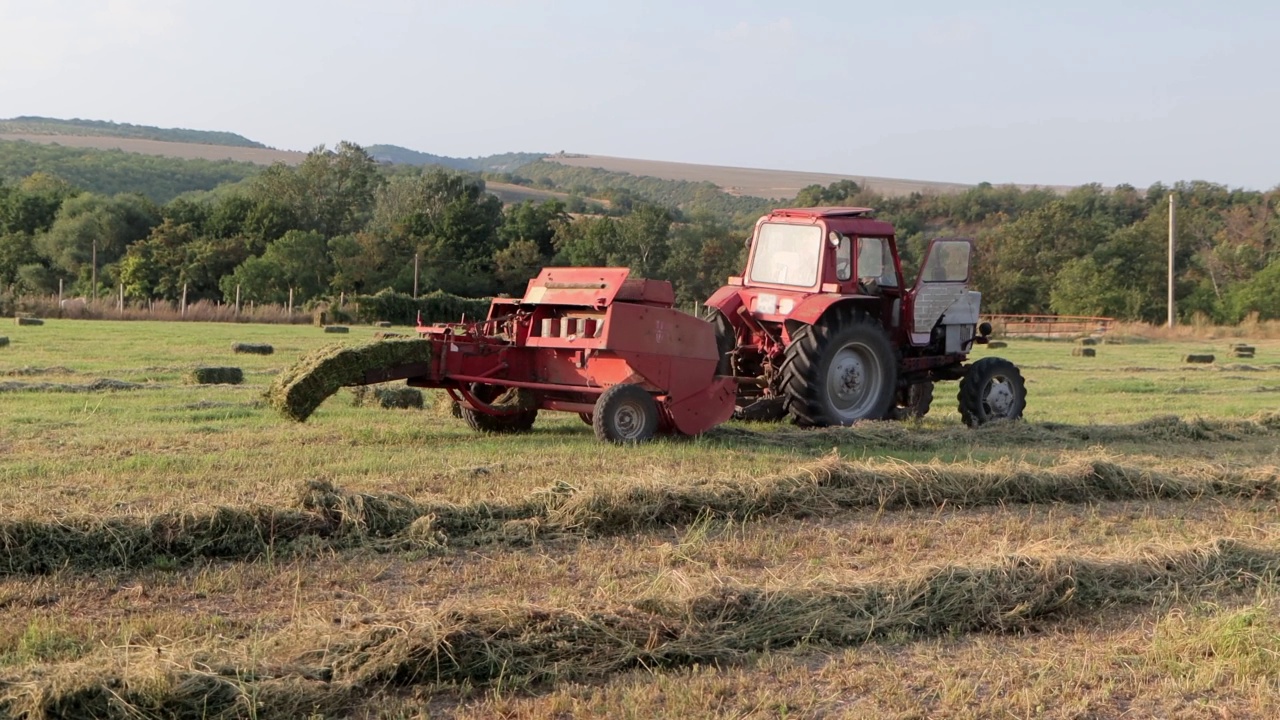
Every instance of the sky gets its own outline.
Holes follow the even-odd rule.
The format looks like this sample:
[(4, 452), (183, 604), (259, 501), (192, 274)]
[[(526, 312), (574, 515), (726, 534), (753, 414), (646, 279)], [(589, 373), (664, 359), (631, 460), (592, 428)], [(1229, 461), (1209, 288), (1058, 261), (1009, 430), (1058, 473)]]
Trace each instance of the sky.
[(682, 162), (970, 183), (1146, 185), (1198, 179), (1262, 191), (1280, 183), (1280, 3), (1271, 1), (1111, 0), (971, 2), (742, 1), (490, 0), (0, 0), (0, 118), (32, 115), (235, 132), (278, 149), (306, 150), (347, 140), (364, 145), (388, 143), (436, 154), (467, 157), (506, 152), (571, 152)]

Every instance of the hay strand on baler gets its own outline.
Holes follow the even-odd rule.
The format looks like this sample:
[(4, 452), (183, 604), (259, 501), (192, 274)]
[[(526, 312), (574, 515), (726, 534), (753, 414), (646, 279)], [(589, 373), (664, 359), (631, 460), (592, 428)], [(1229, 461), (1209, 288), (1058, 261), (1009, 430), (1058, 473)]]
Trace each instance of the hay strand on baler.
[(431, 363), (433, 341), (416, 339), (380, 341), (356, 346), (340, 345), (321, 349), (305, 357), (296, 365), (279, 374), (266, 395), (270, 404), (287, 417), (300, 422), (305, 421), (323, 401), (343, 387), (363, 384), (367, 371), (414, 363)]

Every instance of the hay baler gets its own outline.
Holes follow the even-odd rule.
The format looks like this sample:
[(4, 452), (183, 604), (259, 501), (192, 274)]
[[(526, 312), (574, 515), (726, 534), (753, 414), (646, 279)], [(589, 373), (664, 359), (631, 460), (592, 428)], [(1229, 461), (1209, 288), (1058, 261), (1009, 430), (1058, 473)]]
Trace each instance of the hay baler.
[(455, 400), (465, 421), (474, 429), (490, 432), (518, 432), (530, 429), (540, 409), (578, 413), (603, 441), (641, 442), (658, 433), (697, 435), (729, 419), (735, 408), (736, 380), (716, 375), (719, 355), (714, 327), (706, 321), (675, 309), (670, 282), (629, 278), (627, 268), (546, 268), (530, 282), (522, 299), (494, 299), (485, 320), (417, 327), (420, 337), (430, 340), (430, 361), (366, 370), (364, 384), (403, 379), (412, 387), (445, 389)]

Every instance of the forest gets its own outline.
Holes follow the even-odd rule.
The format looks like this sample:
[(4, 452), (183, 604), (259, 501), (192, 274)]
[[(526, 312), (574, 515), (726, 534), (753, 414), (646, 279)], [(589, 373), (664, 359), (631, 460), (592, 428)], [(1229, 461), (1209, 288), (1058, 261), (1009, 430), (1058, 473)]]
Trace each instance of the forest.
[[(380, 164), (365, 148), (346, 142), (312, 151), (301, 165), (264, 168), (32, 145), (36, 152), (59, 152), (22, 164), (0, 155), (0, 306), (36, 294), (92, 295), (95, 257), (99, 295), (118, 291), (135, 300), (176, 300), (186, 287), (189, 300), (232, 300), (279, 304), (292, 295), (300, 307), (346, 294), (412, 293), (417, 257), (420, 295), (438, 291), (469, 297), (518, 294), (540, 267), (553, 264), (629, 266), (636, 275), (672, 280), (681, 303), (701, 301), (743, 266), (745, 239), (755, 219), (773, 206), (859, 205), (896, 225), (908, 280), (927, 240), (939, 236), (973, 237), (979, 250), (976, 280), (988, 312), (1085, 314), (1154, 322), (1164, 319), (1168, 196), (1176, 195), (1179, 214), (1177, 309), (1180, 316), (1234, 324), (1254, 312), (1263, 320), (1280, 316), (1280, 190), (1244, 191), (1198, 180), (1151, 188), (1082, 186), (1065, 193), (982, 183), (963, 193), (884, 197), (851, 181), (804, 188), (792, 202), (730, 196), (707, 183), (668, 181), (536, 161), (507, 172), (484, 175), (443, 168)], [(486, 179), (563, 191), (571, 199), (504, 205), (486, 190)], [(61, 162), (56, 158), (87, 152), (93, 161)], [(160, 193), (146, 178), (170, 184)]]

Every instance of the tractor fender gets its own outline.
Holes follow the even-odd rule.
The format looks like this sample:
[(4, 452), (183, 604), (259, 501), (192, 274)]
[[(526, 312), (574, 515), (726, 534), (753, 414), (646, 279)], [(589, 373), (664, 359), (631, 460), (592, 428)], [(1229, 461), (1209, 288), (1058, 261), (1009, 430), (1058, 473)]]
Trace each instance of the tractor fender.
[(787, 324), (794, 323), (814, 325), (832, 308), (838, 306), (854, 306), (859, 304), (863, 301), (874, 301), (878, 299), (874, 296), (866, 295), (842, 295), (821, 294), (808, 297), (794, 308), (788, 316)]
[(744, 303), (737, 287), (731, 286), (724, 286), (719, 289), (709, 298), (705, 301), (704, 306), (717, 309), (730, 318), (734, 317), (738, 310)]

